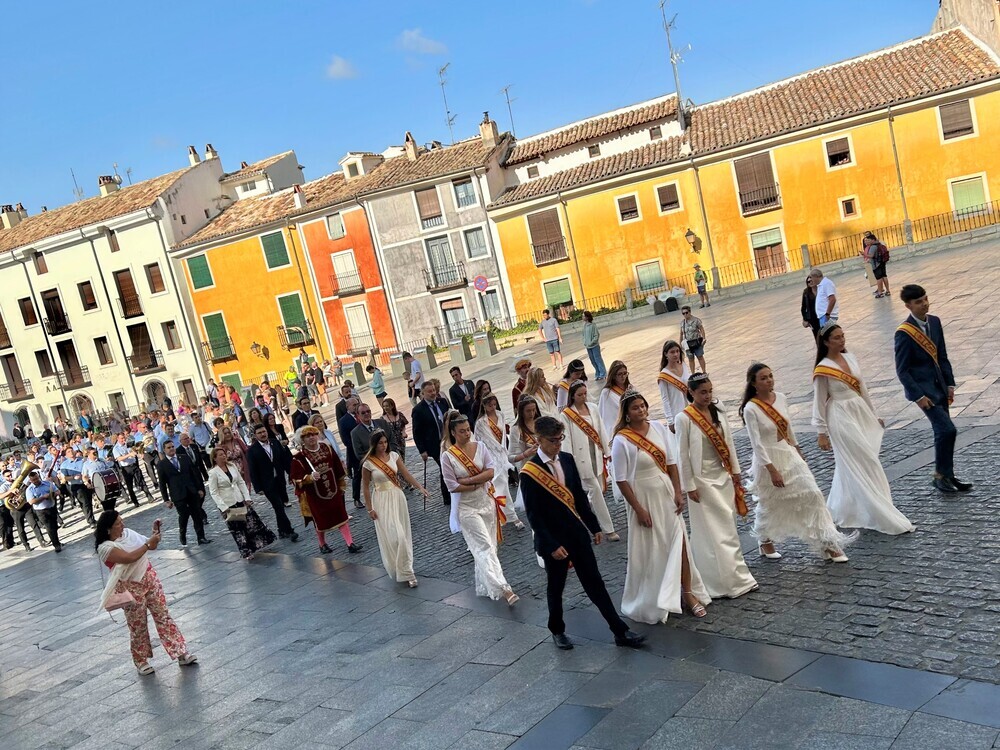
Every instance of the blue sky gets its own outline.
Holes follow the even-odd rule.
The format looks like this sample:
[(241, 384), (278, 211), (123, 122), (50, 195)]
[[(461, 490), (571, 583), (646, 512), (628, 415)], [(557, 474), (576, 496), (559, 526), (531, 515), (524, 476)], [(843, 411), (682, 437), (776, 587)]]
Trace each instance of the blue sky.
[[(472, 3), (315, 0), (212, 3), (178, 0), (167, 3), (81, 3), (76, 0), (47, 0), (36, 3), (12, 3), (4, 10), (4, 34), (0, 44), (0, 203), (23, 202), (33, 215), (43, 204), (53, 208), (73, 201), (72, 167), (87, 197), (97, 194), (97, 176), (132, 167), (134, 182), (186, 166), (186, 146), (213, 143), (228, 169), (292, 147), (310, 180), (333, 171), (346, 150), (382, 150), (411, 130), (418, 142), (449, 139), (436, 71), (449, 62), (447, 93), (458, 139), (474, 134), (483, 111), (488, 109), (504, 130), (510, 125), (501, 87), (511, 85), (515, 130), (521, 137), (674, 90), (657, 0), (545, 0)], [(667, 12), (678, 14), (674, 45), (685, 50), (681, 68), (683, 95), (699, 104), (929, 32), (937, 6), (936, 0), (743, 1), (731, 0), (670, 0)]]

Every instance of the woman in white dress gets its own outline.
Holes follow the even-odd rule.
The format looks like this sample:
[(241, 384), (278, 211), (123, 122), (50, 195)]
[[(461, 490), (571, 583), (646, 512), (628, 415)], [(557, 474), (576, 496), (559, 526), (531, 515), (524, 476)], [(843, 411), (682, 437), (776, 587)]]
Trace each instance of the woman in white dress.
[(832, 448), (835, 460), (835, 468), (827, 505), (837, 525), (852, 528), (867, 528), (891, 535), (913, 532), (916, 527), (893, 505), (889, 483), (878, 457), (884, 431), (884, 422), (877, 418), (856, 358), (845, 350), (846, 340), (843, 330), (837, 324), (828, 324), (819, 332), (814, 380), (813, 425), (819, 429), (819, 447), (826, 452)]
[(476, 417), (473, 433), (476, 439), (485, 446), (492, 456), (494, 467), (493, 487), (496, 497), (504, 499), (506, 504), (505, 511), (507, 522), (512, 522), (517, 530), (524, 529), (524, 525), (519, 518), (510, 495), (508, 473), (512, 467), (508, 457), (507, 437), (508, 429), (504, 415), (500, 410), (497, 397), (490, 393), (479, 401), (479, 412)]
[(739, 461), (726, 416), (714, 401), (712, 383), (706, 375), (699, 374), (690, 378), (687, 387), (691, 404), (676, 415), (674, 423), (678, 442), (682, 489), (687, 493), (693, 558), (711, 597), (735, 598), (759, 588), (745, 562), (735, 521), (737, 509), (746, 514)]
[(569, 403), (562, 413), (562, 420), (566, 427), (563, 450), (573, 455), (584, 488), (587, 493), (589, 502), (608, 541), (620, 541), (620, 537), (616, 532), (605, 499), (605, 491), (607, 483), (606, 462), (609, 457), (604, 436), (605, 432), (596, 409), (592, 409), (587, 401), (588, 389), (586, 382), (577, 379), (569, 388)]
[(687, 383), (691, 375), (691, 371), (680, 344), (673, 340), (667, 340), (663, 346), (660, 363), (661, 369), (658, 378), (658, 384), (665, 420), (671, 433), (675, 433), (675, 423), (677, 416), (687, 407)]
[(536, 400), (539, 411), (539, 416), (550, 416), (558, 418), (559, 410), (556, 405), (556, 398), (552, 388), (547, 382), (544, 370), (540, 368), (532, 368), (528, 374), (523, 395), (531, 396)]
[(628, 560), (621, 612), (632, 620), (652, 624), (666, 622), (669, 615), (687, 609), (698, 618), (706, 616), (705, 607), (711, 600), (693, 561), (682, 516), (684, 500), (681, 490), (674, 446), (664, 425), (648, 421), (648, 405), (644, 397), (632, 389), (622, 399), (620, 420), (616, 423), (612, 449), (614, 476), (628, 504)]
[[(608, 376), (599, 396), (598, 405), (598, 413), (605, 430), (604, 436), (606, 445), (610, 445), (614, 435), (614, 427), (618, 423), (620, 415), (620, 401), (626, 390), (631, 387), (627, 366), (622, 360), (614, 360), (608, 370)], [(612, 486), (613, 498), (618, 502), (626, 502), (616, 480)], [(610, 469), (612, 476), (617, 476), (612, 465)]]
[(837, 529), (814, 477), (803, 457), (790, 423), (787, 400), (784, 395), (775, 391), (772, 371), (764, 363), (754, 363), (747, 372), (747, 382), (740, 413), (746, 425), (753, 453), (750, 490), (757, 498), (754, 531), (760, 542), (759, 552), (768, 559), (781, 558), (774, 548), (773, 542), (797, 537), (809, 544), (818, 555), (835, 562), (848, 562), (842, 549), (857, 536), (846, 536)]
[(574, 359), (569, 362), (565, 373), (563, 377), (556, 386), (555, 391), (557, 408), (560, 413), (570, 403), (569, 392), (570, 388), (575, 382), (587, 380), (584, 364), (580, 359)]
[(406, 582), (413, 589), (418, 585), (413, 568), (413, 551), (411, 527), (406, 498), (401, 486), (401, 477), (426, 498), (429, 492), (413, 478), (398, 454), (389, 450), (388, 435), (382, 430), (376, 430), (371, 434), (370, 448), (362, 463), (362, 490), (366, 508), (370, 518), (374, 521), (381, 559), (388, 575), (398, 582)]
[(495, 471), (490, 453), (483, 444), (473, 441), (468, 419), (456, 410), (449, 410), (443, 419), (442, 472), (445, 483), (451, 493), (450, 527), (453, 533), (461, 532), (474, 558), (476, 594), (496, 600), (504, 597), (510, 607), (519, 600), (505, 579), (497, 553), (498, 539), (501, 535), (497, 504), (493, 496), (491, 481)]

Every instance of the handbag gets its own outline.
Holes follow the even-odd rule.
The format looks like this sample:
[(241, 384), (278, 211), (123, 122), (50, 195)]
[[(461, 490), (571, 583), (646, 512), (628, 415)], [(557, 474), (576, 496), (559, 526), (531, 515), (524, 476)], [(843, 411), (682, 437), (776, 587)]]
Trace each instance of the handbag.
[(247, 517), (247, 509), (243, 504), (228, 507), (225, 515), (225, 519), (227, 523), (245, 522)]
[(689, 351), (690, 351), (703, 345), (703, 338), (699, 337), (685, 341), (687, 345)]
[(105, 609), (109, 612), (119, 609), (123, 609), (136, 601), (133, 595), (128, 591), (112, 593), (105, 604)]

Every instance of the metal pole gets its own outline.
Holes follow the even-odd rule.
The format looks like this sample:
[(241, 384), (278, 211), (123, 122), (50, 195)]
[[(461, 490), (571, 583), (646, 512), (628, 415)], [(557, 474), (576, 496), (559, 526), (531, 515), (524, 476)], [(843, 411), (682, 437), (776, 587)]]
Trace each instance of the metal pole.
[(682, 134), (686, 128), (684, 109), (684, 101), (682, 96), (679, 72), (677, 62), (681, 58), (674, 51), (670, 34), (670, 29), (675, 25), (676, 15), (668, 22), (665, 13), (665, 8), (666, 0), (660, 0), (659, 5), (660, 9), (668, 45), (669, 58), (672, 67), (676, 93), (678, 100), (678, 121)]
[(710, 229), (700, 178), (700, 174), (692, 155), (690, 161), (694, 173), (699, 204), (705, 235), (706, 248), (708, 249), (711, 266), (711, 271), (713, 282), (713, 289), (718, 289), (721, 287), (719, 270), (716, 263)]
[[(306, 309), (309, 310), (311, 306), (310, 298), (308, 292), (302, 269), (302, 264), (298, 255), (298, 250), (294, 238), (294, 234), (290, 229), (289, 220), (285, 219), (285, 231), (291, 242), (293, 254), (294, 255), (302, 289), (306, 302)], [(322, 342), (322, 336), (318, 335), (314, 338), (322, 359), (327, 359)], [(310, 314), (310, 322), (315, 333), (317, 327), (315, 322)], [(317, 311), (322, 313), (322, 309)]]
[(893, 123), (894, 117), (890, 106), (887, 106), (888, 122), (895, 167), (897, 176), (897, 182), (900, 195), (904, 219), (904, 232), (907, 244), (913, 244), (913, 237), (912, 224), (909, 218), (898, 153)]
[(580, 291), (581, 301), (585, 302), (586, 296), (582, 276), (579, 265), (575, 244), (573, 237), (568, 214), (567, 203), (563, 198), (561, 192), (558, 195), (558, 199), (562, 208), (563, 218), (568, 236), (569, 244), (572, 254), (574, 266)]

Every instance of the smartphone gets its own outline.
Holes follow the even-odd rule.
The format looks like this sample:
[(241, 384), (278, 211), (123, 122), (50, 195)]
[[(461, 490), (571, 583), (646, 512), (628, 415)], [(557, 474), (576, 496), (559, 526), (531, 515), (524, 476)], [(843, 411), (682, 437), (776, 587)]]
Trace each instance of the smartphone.
[(161, 521), (160, 519), (156, 519), (153, 524), (153, 527), (154, 533), (159, 533), (161, 528)]

